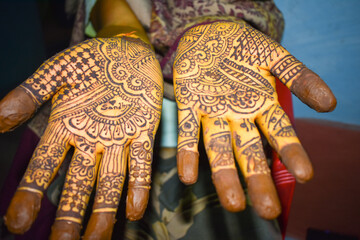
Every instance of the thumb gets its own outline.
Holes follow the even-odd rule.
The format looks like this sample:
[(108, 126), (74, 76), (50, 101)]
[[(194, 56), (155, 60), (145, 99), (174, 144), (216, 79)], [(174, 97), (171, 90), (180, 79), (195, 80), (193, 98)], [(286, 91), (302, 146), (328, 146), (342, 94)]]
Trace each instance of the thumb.
[(3, 133), (12, 130), (27, 120), (33, 115), (37, 108), (36, 104), (32, 99), (29, 94), (27, 94), (23, 88), (17, 87), (5, 96), (0, 102), (0, 133)]
[(319, 112), (330, 112), (334, 110), (336, 106), (337, 102), (335, 96), (325, 82), (315, 73), (308, 68), (304, 68), (301, 72), (299, 77), (294, 80), (290, 88), (291, 91), (303, 102), (315, 110)]
[(273, 65), (270, 69), (271, 73), (275, 76), (289, 88), (302, 102), (306, 104), (310, 107), (319, 112), (329, 112), (335, 109), (337, 102), (335, 97), (331, 90), (323, 80), (315, 73), (309, 69), (302, 63), (289, 53), (285, 49), (284, 52), (285, 54), (274, 61)]

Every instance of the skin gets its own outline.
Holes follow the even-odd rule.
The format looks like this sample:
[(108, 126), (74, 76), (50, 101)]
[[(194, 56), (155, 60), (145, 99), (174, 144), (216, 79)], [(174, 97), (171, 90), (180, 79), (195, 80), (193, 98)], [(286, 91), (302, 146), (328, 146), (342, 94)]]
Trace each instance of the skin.
[(336, 105), (336, 99), (331, 91), (321, 78), (306, 67), (278, 43), (243, 22), (227, 22), (223, 21), (195, 26), (186, 32), (179, 42), (174, 63), (174, 77), (175, 93), (178, 109), (178, 173), (181, 181), (187, 184), (195, 184), (198, 174), (198, 144), (201, 126), (205, 146), (212, 172), (212, 179), (223, 207), (233, 213), (245, 209), (245, 197), (236, 170), (235, 161), (239, 166), (248, 187), (249, 195), (255, 209), (260, 216), (266, 219), (276, 218), (281, 212), (280, 203), (267, 165), (259, 130), (265, 135), (271, 145), (279, 154), (284, 164), (300, 183), (311, 179), (313, 175), (313, 168), (292, 127), (289, 119), (279, 104), (275, 88), (275, 76), (305, 103), (317, 111), (322, 112), (332, 111)]
[[(153, 136), (156, 131), (160, 106), (156, 103), (152, 104), (153, 112), (157, 116), (143, 128), (137, 128), (138, 138), (129, 137), (121, 143), (112, 143), (116, 149), (109, 150), (109, 142), (89, 141), (80, 129), (69, 128), (70, 125), (61, 126), (58, 116), (66, 116), (66, 104), (71, 104), (71, 98), (76, 96), (65, 92), (74, 86), (70, 79), (59, 87), (60, 94), (56, 95), (53, 101), (53, 111), (48, 130), (38, 148), (46, 146), (57, 126), (67, 131), (64, 142), (57, 146), (57, 156), (61, 152), (57, 163), (53, 163), (50, 171), (43, 170), (49, 177), (39, 186), (33, 178), (29, 177), (34, 169), (31, 165), (12, 201), (5, 219), (6, 224), (13, 233), (22, 233), (29, 229), (36, 217), (39, 210), (43, 191), (48, 185), (55, 173), (69, 145), (78, 147), (80, 151), (75, 152), (71, 169), (86, 167), (88, 173), (84, 180), (82, 175), (76, 174), (68, 176), (56, 220), (52, 228), (50, 239), (79, 239), (83, 212), (87, 205), (89, 190), (93, 187), (95, 178), (90, 176), (98, 176), (97, 195), (91, 216), (83, 238), (88, 239), (110, 239), (115, 219), (116, 208), (121, 191), (126, 168), (130, 167), (129, 180), (129, 190), (127, 194), (126, 217), (131, 220), (140, 219), (144, 213), (149, 196), (149, 179)], [(177, 95), (179, 109), (179, 147), (177, 156), (179, 177), (186, 184), (194, 184), (197, 179), (199, 153), (197, 149), (200, 125), (205, 126), (204, 138), (213, 173), (212, 178), (222, 204), (227, 210), (235, 212), (245, 209), (245, 199), (234, 164), (238, 162), (245, 176), (251, 199), (260, 216), (270, 219), (276, 217), (280, 212), (280, 205), (261, 149), (261, 144), (253, 125), (256, 120), (273, 146), (280, 154), (284, 162), (301, 183), (310, 179), (313, 173), (311, 165), (301, 146), (295, 138), (283, 140), (270, 131), (266, 119), (269, 112), (275, 112), (277, 104), (276, 93), (272, 92), (260, 109), (250, 113), (230, 109), (231, 103), (221, 104), (230, 111), (209, 110), (209, 104), (200, 104), (187, 96), (183, 96), (179, 91)], [(304, 102), (319, 112), (335, 109), (336, 101), (328, 87), (316, 74), (305, 68), (290, 77), (275, 64), (282, 64), (281, 56), (287, 56), (287, 52), (280, 48), (280, 55), (271, 52), (272, 61), (258, 65), (246, 63), (237, 63), (255, 72), (259, 71), (271, 86), (274, 87), (272, 74), (278, 77)], [(149, 42), (141, 25), (124, 0), (99, 0), (95, 6), (91, 15), (91, 20), (98, 33), (99, 40), (121, 34), (145, 43)], [(0, 102), (0, 131), (4, 132), (10, 130), (30, 118), (38, 107), (55, 93), (40, 95), (28, 81), (21, 86), (15, 89)], [(185, 43), (179, 46), (177, 64), (195, 57)], [(81, 207), (79, 211), (68, 210), (71, 202), (79, 191), (83, 194), (78, 203)], [(108, 188), (105, 181), (101, 183), (101, 177), (115, 177), (117, 184)], [(182, 89), (181, 80), (184, 74), (174, 71), (177, 90)], [(242, 33), (253, 30), (239, 22), (237, 38)], [(161, 91), (155, 90), (156, 94), (147, 101), (161, 100)], [(169, 156), (173, 154), (173, 149), (162, 149), (160, 155)], [(120, 170), (116, 172), (106, 170), (115, 163), (119, 164)], [(161, 88), (161, 73), (152, 81)], [(38, 153), (34, 153), (33, 162), (40, 158), (44, 151), (39, 149)], [(105, 202), (106, 194), (115, 195), (115, 201)], [(108, 104), (123, 102), (126, 99), (109, 99)], [(214, 57), (224, 60), (229, 57), (226, 53)], [(70, 96), (70, 100), (59, 100), (60, 95)], [(259, 76), (250, 74), (250, 80), (259, 80)], [(82, 189), (77, 188), (81, 180), (86, 187)], [(84, 155), (92, 156), (84, 161), (75, 161), (79, 159), (85, 159)], [(214, 67), (209, 65), (200, 71), (205, 71)], [(143, 172), (133, 171), (140, 165)], [(200, 45), (195, 41), (186, 40), (193, 45)], [(289, 127), (285, 116), (285, 124), (282, 128)], [(45, 151), (45, 155), (53, 154), (53, 151)], [(183, 41), (192, 34), (184, 35)], [(57, 65), (49, 60), (48, 65)], [(210, 74), (209, 79), (217, 79)], [(242, 82), (235, 77), (234, 82)], [(211, 97), (214, 92), (205, 94)], [(152, 68), (159, 69), (155, 63)], [(135, 93), (129, 91), (128, 97)], [(217, 97), (222, 91), (215, 93)], [(183, 59), (179, 58), (188, 55)]]
[[(126, 214), (130, 220), (138, 220), (144, 214), (149, 196), (152, 155), (154, 138), (160, 118), (163, 89), (160, 67), (150, 46), (138, 38), (122, 36), (109, 38), (95, 38), (81, 43), (58, 54), (44, 63), (37, 71), (16, 89), (20, 99), (31, 98), (38, 107), (53, 96), (51, 115), (47, 128), (37, 147), (21, 182), (5, 216), (5, 223), (10, 231), (21, 234), (28, 230), (36, 218), (43, 193), (55, 176), (67, 152), (72, 145), (75, 149), (66, 178), (55, 221), (52, 230), (51, 239), (78, 239), (80, 235), (80, 228), (92, 189), (97, 188), (89, 227), (86, 229), (84, 239), (110, 239), (116, 213), (128, 169), (128, 186)], [(12, 93), (1, 101), (0, 105), (7, 106), (17, 99)], [(5, 128), (13, 128), (6, 123)], [(7, 115), (2, 111), (6, 109), (1, 109), (2, 115)]]
[[(79, 239), (82, 220), (92, 188), (96, 186), (96, 195), (92, 214), (85, 232), (83, 239), (111, 239), (112, 231), (127, 168), (129, 169), (129, 184), (126, 203), (126, 217), (133, 221), (142, 218), (146, 208), (149, 196), (153, 141), (160, 117), (163, 87), (161, 72), (144, 29), (125, 0), (99, 0), (93, 8), (90, 19), (98, 33), (97, 38), (80, 44), (57, 55), (43, 64), (28, 80), (8, 94), (0, 103), (0, 132), (9, 131), (30, 118), (41, 104), (51, 98), (55, 93), (49, 125), (37, 148), (21, 183), (10, 205), (5, 218), (5, 223), (11, 232), (21, 234), (28, 230), (35, 220), (41, 204), (42, 193), (47, 187), (55, 175), (69, 147), (74, 145), (75, 151), (66, 180), (55, 222), (52, 228), (50, 239)], [(75, 75), (69, 76), (70, 72), (80, 73), (82, 78), (75, 79)], [(51, 78), (57, 75), (65, 76), (65, 78), (56, 77), (55, 82)], [(104, 123), (108, 130), (99, 131)], [(45, 162), (48, 157), (52, 158), (52, 162)], [(58, 72), (61, 65), (67, 67)], [(98, 185), (94, 186), (97, 175)]]

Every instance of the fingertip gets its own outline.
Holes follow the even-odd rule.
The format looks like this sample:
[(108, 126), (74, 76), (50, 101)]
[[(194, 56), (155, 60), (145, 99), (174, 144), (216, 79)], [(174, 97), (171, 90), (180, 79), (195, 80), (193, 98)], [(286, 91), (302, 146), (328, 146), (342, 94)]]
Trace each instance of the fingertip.
[(245, 195), (240, 183), (239, 177), (235, 169), (224, 169), (212, 174), (213, 185), (214, 184), (221, 204), (227, 211), (232, 212), (236, 212), (243, 211), (246, 207), (246, 200)]
[(289, 172), (293, 174), (296, 179), (299, 183), (304, 183), (312, 179), (314, 174), (314, 171), (312, 165), (308, 156), (306, 152), (303, 148), (299, 143), (294, 143), (286, 146), (281, 149), (279, 154), (280, 154), (282, 162), (283, 162), (289, 171)]
[(198, 177), (199, 154), (200, 153), (182, 149), (177, 154), (177, 162), (178, 174), (180, 181), (187, 185), (189, 185), (193, 184), (197, 181)]
[(112, 234), (114, 225), (116, 221), (115, 218), (115, 212), (93, 212), (91, 215), (90, 219), (86, 227), (86, 230), (84, 235), (81, 240), (103, 239), (105, 240), (110, 239), (111, 239)]
[(24, 191), (17, 191), (11, 201), (10, 205), (7, 210), (6, 214), (4, 218), (5, 224), (10, 232), (17, 234), (23, 234), (30, 229), (33, 223), (36, 219), (41, 205), (41, 195), (36, 193)]
[(249, 195), (253, 206), (258, 215), (263, 218), (269, 220), (275, 219), (280, 215), (281, 211), (281, 207), (279, 199), (273, 182), (271, 176), (263, 174), (256, 174), (258, 175), (253, 175), (247, 178), (247, 182)]
[(315, 110), (319, 112), (330, 112), (334, 110), (337, 104), (337, 100), (331, 90), (323, 80), (315, 73), (309, 69), (305, 68), (297, 79), (295, 79), (290, 88), (293, 93), (302, 101), (309, 106)]
[(55, 221), (51, 229), (51, 233), (49, 239), (52, 240), (57, 240), (59, 239), (64, 240), (76, 240), (80, 239), (80, 237), (81, 225), (77, 223), (73, 222), (63, 221)]
[(24, 89), (17, 87), (6, 95), (0, 102), (0, 133), (3, 133), (12, 130), (21, 124), (26, 121), (33, 115), (36, 110), (37, 106), (36, 105), (30, 96), (26, 93)]
[(129, 187), (126, 200), (126, 217), (131, 221), (135, 221), (141, 219), (143, 216), (147, 207), (148, 202), (149, 198), (149, 189), (147, 188), (141, 188)]

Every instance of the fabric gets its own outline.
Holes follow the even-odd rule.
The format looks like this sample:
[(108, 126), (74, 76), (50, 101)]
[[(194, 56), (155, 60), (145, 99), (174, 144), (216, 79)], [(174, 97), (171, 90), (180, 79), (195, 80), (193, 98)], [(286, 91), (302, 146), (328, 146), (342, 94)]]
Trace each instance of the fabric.
[[(136, 222), (127, 222), (124, 231), (124, 239), (132, 240), (145, 239), (155, 239), (159, 240), (168, 239), (178, 239), (185, 240), (200, 239), (215, 240), (222, 239), (233, 240), (245, 239), (258, 240), (265, 239), (270, 240), (281, 239), (281, 234), (279, 226), (276, 221), (270, 221), (262, 219), (257, 215), (253, 209), (249, 200), (245, 211), (237, 213), (231, 213), (225, 210), (221, 206), (214, 187), (211, 180), (211, 173), (209, 165), (206, 159), (201, 159), (199, 169), (199, 178), (197, 183), (191, 186), (186, 186), (180, 182), (177, 174), (176, 157), (166, 159), (158, 158), (155, 164), (151, 194), (151, 198), (147, 210), (143, 219)], [(205, 152), (200, 153), (203, 157)]]

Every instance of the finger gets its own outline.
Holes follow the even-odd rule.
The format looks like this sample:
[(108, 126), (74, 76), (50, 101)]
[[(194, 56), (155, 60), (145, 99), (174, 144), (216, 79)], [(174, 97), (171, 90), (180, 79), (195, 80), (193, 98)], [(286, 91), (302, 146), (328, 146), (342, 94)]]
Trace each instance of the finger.
[(198, 177), (198, 163), (199, 159), (198, 146), (200, 126), (200, 121), (199, 116), (196, 112), (189, 108), (188, 109), (180, 110), (178, 112), (178, 124), (179, 122), (178, 131), (178, 136), (177, 159), (177, 165), (179, 178), (183, 183), (188, 185), (192, 184), (196, 182)]
[(146, 209), (149, 197), (149, 193), (151, 181), (151, 168), (153, 148), (153, 141), (147, 137), (140, 140), (133, 141), (130, 146), (129, 169), (129, 180), (127, 197), (126, 201), (126, 216), (129, 220), (133, 221), (141, 219)]
[(293, 56), (284, 49), (283, 52), (279, 57), (274, 60), (270, 69), (271, 73), (278, 78), (283, 83), (303, 102), (315, 110), (319, 112), (328, 112), (334, 110), (337, 104), (336, 99), (330, 88), (327, 85), (318, 75), (309, 69), (303, 64)]
[(305, 151), (301, 145), (292, 126), (288, 117), (283, 110), (280, 105), (272, 105), (263, 113), (257, 118), (257, 122), (262, 131), (267, 138), (269, 142), (272, 146), (280, 155), (282, 161), (287, 168), (294, 176), (298, 182), (305, 182), (309, 180), (313, 177), (313, 170), (312, 165)]
[(228, 122), (221, 118), (214, 118), (210, 119), (205, 117), (202, 122), (204, 130), (204, 142), (212, 173), (212, 179), (219, 197), (219, 199), (223, 207), (229, 211), (236, 212), (245, 209), (246, 202), (244, 193), (240, 183), (239, 177), (236, 170), (231, 142), (230, 126), (229, 126)]
[(116, 145), (104, 148), (104, 153), (101, 160), (98, 177), (98, 181), (96, 189), (96, 193), (94, 201), (93, 210), (83, 238), (86, 239), (111, 239), (111, 235), (114, 223), (115, 223), (115, 217), (122, 192), (126, 171), (126, 158), (124, 148)]
[(281, 208), (275, 187), (271, 177), (270, 172), (263, 149), (261, 138), (256, 126), (252, 120), (246, 119), (231, 121), (231, 128), (233, 132), (232, 144), (234, 149), (235, 157), (237, 160), (244, 177), (247, 183), (249, 195), (254, 208), (258, 215), (266, 219), (274, 219), (280, 214)]
[(0, 102), (0, 133), (3, 133), (12, 130), (27, 120), (33, 115), (36, 110), (37, 106), (32, 99), (29, 94), (27, 94), (23, 88), (17, 87), (5, 96)]
[(53, 225), (52, 224), (51, 233), (49, 239), (50, 240), (60, 240), (58, 239), (65, 240), (76, 240), (80, 239), (81, 224), (71, 222), (63, 221), (55, 221)]
[[(15, 233), (22, 233), (28, 230), (35, 220), (40, 209), (41, 200), (43, 193), (47, 188), (50, 183), (55, 176), (69, 148), (67, 135), (62, 128), (50, 123), (47, 128), (37, 147), (34, 152), (26, 171), (11, 202), (6, 214), (6, 225), (8, 226), (9, 230)], [(53, 134), (55, 131), (57, 135)]]
[[(52, 235), (59, 235), (61, 239), (65, 239), (67, 235), (76, 236), (81, 233), (72, 232), (78, 228), (73, 226), (82, 225), (83, 219), (89, 199), (91, 193), (96, 179), (99, 160), (99, 155), (97, 155), (95, 145), (91, 144), (81, 137), (74, 137), (75, 150), (69, 166), (65, 181), (56, 216), (55, 223), (52, 228)], [(74, 224), (69, 227), (67, 227), (65, 232), (65, 227), (67, 223)]]

